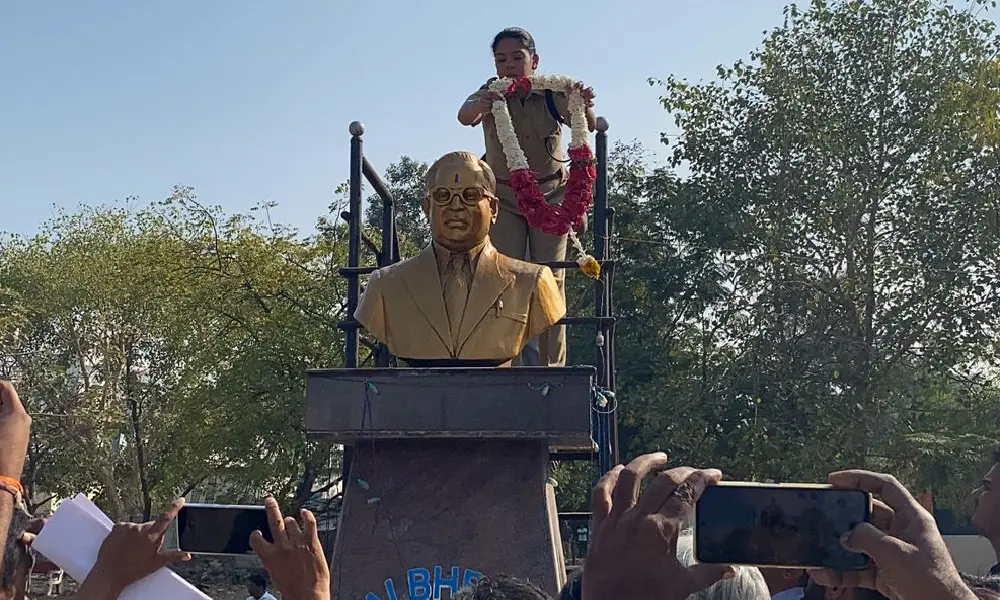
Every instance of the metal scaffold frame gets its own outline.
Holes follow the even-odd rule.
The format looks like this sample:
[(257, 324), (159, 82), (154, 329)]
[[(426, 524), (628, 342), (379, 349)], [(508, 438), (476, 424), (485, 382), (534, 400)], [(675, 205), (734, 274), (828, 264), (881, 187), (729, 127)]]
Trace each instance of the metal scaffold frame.
[[(344, 367), (359, 368), (360, 325), (353, 317), (361, 295), (361, 277), (400, 260), (397, 230), (395, 226), (395, 200), (377, 172), (364, 155), (363, 146), (364, 124), (356, 121), (350, 124), (350, 174), (348, 210), (340, 215), (349, 225), (348, 265), (338, 271), (348, 281), (347, 304), (347, 318), (338, 324), (345, 333), (346, 343)], [(608, 205), (608, 171), (607, 166), (608, 144), (608, 121), (599, 117), (597, 124), (595, 154), (597, 162), (597, 176), (594, 193), (592, 230), (593, 234), (593, 256), (602, 264), (601, 275), (593, 284), (595, 299), (593, 316), (567, 316), (558, 323), (571, 326), (588, 325), (594, 326), (596, 381), (597, 390), (615, 393), (615, 325), (613, 287), (615, 266), (613, 243), (614, 208)], [(619, 463), (617, 410), (598, 409), (592, 415), (596, 453), (553, 453), (553, 460), (595, 460), (600, 475)], [(382, 201), (382, 233), (380, 247), (364, 237), (362, 229), (363, 208), (363, 186), (365, 179)], [(375, 353), (376, 366), (390, 366), (392, 357), (381, 343)], [(362, 245), (375, 252), (377, 267), (361, 267)], [(578, 270), (577, 261), (538, 263), (557, 269)], [(350, 459), (349, 449), (345, 448), (344, 466), (345, 472)]]

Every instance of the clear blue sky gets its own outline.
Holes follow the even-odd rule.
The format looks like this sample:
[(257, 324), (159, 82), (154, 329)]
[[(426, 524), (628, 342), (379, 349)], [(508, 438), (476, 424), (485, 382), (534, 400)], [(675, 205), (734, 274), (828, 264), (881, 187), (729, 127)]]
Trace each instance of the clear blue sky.
[(493, 73), (489, 43), (495, 31), (512, 24), (529, 29), (538, 41), (542, 71), (573, 75), (596, 88), (598, 112), (610, 119), (612, 138), (642, 140), (650, 149), (659, 149), (659, 132), (673, 128), (646, 79), (674, 74), (694, 79), (712, 78), (715, 65), (743, 57), (762, 40), (762, 31), (780, 23), (785, 0), (587, 0), (520, 3), (302, 0), (281, 3), (258, 0), (176, 0), (150, 3), (131, 0), (53, 1), (4, 1), (0, 7), (0, 230), (31, 233), (59, 207), (115, 203), (136, 195), (142, 203), (163, 199), (175, 184), (194, 186), (201, 200), (236, 213), (266, 199), (278, 202), (277, 219), (308, 231), (333, 198), (332, 190), (347, 177), (350, 121), (361, 120), (367, 125), (366, 153), (380, 170), (403, 154), (426, 161), (456, 149), (482, 150), (481, 131), (459, 126), (455, 114), (463, 99)]

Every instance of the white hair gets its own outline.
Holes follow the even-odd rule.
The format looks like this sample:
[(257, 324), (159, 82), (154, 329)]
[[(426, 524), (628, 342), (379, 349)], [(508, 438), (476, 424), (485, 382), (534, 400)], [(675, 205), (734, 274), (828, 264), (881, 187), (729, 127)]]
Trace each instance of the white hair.
[[(771, 595), (761, 572), (756, 567), (736, 566), (737, 573), (734, 578), (720, 581), (709, 587), (690, 596), (688, 600), (770, 600)], [(678, 539), (677, 552), (678, 561), (684, 566), (690, 566), (696, 563), (694, 550), (693, 533), (689, 530), (681, 533)]]

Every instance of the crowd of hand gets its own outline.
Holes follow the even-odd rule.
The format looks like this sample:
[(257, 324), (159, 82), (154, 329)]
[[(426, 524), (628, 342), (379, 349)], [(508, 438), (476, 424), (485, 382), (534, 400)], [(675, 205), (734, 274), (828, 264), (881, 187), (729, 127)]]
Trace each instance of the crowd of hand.
[[(620, 466), (607, 473), (594, 489), (592, 540), (582, 578), (583, 599), (660, 600), (681, 600), (735, 573), (731, 568), (714, 565), (682, 566), (676, 558), (677, 538), (705, 487), (721, 480), (721, 472), (680, 467), (660, 472), (640, 495), (640, 482), (653, 471), (665, 467), (668, 458), (664, 453), (640, 456), (624, 467)], [(870, 588), (893, 600), (974, 600), (977, 592), (965, 584), (950, 556), (931, 514), (892, 476), (864, 471), (832, 472), (828, 481), (835, 487), (864, 490), (876, 496), (872, 522), (858, 525), (841, 542), (849, 549), (867, 554), (873, 560), (871, 569), (856, 572), (812, 571), (809, 576), (817, 585)]]
[[(583, 600), (682, 600), (738, 573), (734, 567), (706, 564), (684, 565), (677, 558), (678, 538), (703, 491), (723, 478), (720, 470), (683, 467), (667, 469), (668, 457), (661, 453), (643, 455), (606, 473), (593, 490), (590, 546), (579, 587)], [(877, 497), (871, 523), (862, 523), (841, 541), (848, 548), (870, 556), (872, 568), (855, 572), (812, 571), (809, 578), (821, 586), (869, 588), (893, 600), (973, 600), (978, 597), (999, 599), (995, 592), (966, 582), (955, 567), (931, 514), (892, 476), (864, 471), (833, 472), (828, 480), (835, 487), (864, 490)], [(265, 501), (273, 542), (266, 541), (259, 531), (252, 534), (250, 543), (284, 600), (325, 600), (330, 598), (330, 573), (313, 514), (303, 509), (299, 519), (283, 516), (275, 499)], [(117, 523), (102, 545), (96, 564), (80, 587), (76, 597), (81, 600), (117, 599), (125, 588), (164, 567), (191, 559), (187, 552), (163, 549), (164, 536), (184, 503), (180, 498), (155, 520), (144, 524)], [(0, 479), (16, 482), (24, 465), (31, 421), (11, 383), (0, 381)], [(24, 552), (0, 590), (0, 599), (24, 599), (31, 569), (30, 553)], [(456, 598), (533, 598), (529, 585), (519, 592), (502, 594), (503, 580), (486, 578), (476, 588), (459, 593)], [(2, 493), (13, 485), (0, 488), (0, 531), (6, 539), (11, 514), (16, 510), (16, 494)], [(35, 520), (15, 540), (27, 548), (45, 523)], [(651, 480), (641, 493), (641, 483), (650, 476)]]
[[(327, 560), (319, 540), (316, 519), (308, 510), (301, 511), (301, 523), (292, 517), (284, 517), (274, 499), (269, 498), (265, 501), (273, 542), (267, 542), (258, 531), (251, 536), (250, 543), (285, 600), (321, 600), (330, 598), (330, 581)], [(185, 502), (180, 499), (154, 521), (141, 524), (117, 523), (103, 543), (96, 564), (78, 590), (76, 600), (106, 600), (118, 598), (125, 588), (164, 567), (191, 559), (191, 555), (183, 551), (163, 549), (164, 534)]]

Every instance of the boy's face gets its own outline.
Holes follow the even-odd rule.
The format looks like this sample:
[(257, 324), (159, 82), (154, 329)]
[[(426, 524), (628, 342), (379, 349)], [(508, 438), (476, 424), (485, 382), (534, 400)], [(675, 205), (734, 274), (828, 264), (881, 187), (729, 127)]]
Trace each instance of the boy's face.
[(520, 41), (515, 39), (501, 39), (496, 46), (494, 54), (497, 76), (503, 78), (507, 77), (512, 78), (531, 77), (538, 65), (539, 58), (537, 54), (532, 53), (525, 49)]

